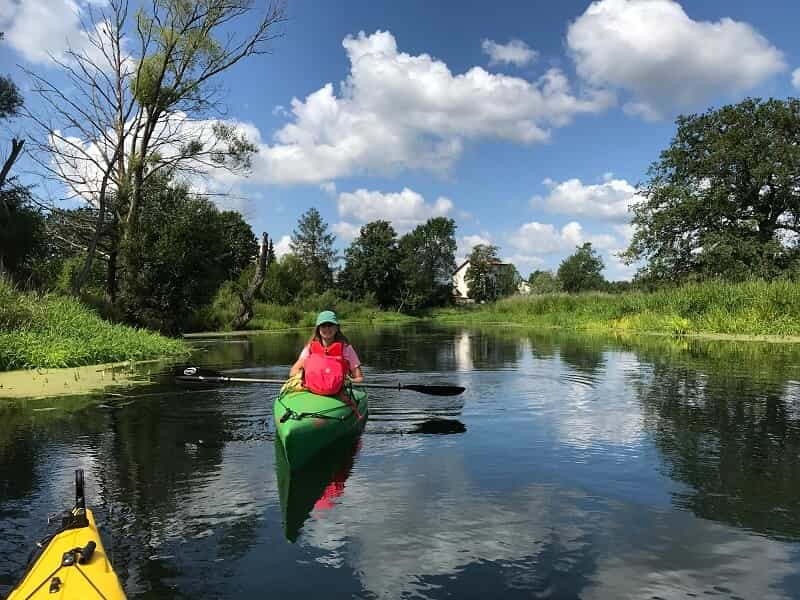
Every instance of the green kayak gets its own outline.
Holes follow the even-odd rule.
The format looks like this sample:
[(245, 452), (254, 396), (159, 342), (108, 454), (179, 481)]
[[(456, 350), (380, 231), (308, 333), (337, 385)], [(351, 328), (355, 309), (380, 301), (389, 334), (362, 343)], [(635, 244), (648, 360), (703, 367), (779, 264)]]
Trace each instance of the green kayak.
[(298, 470), (322, 450), (336, 441), (348, 436), (356, 436), (362, 432), (368, 418), (368, 400), (366, 390), (355, 388), (348, 388), (338, 397), (317, 395), (307, 391), (298, 391), (285, 393), (276, 398), (274, 405), (274, 418), (278, 438), (282, 443), (286, 458), (292, 470)]

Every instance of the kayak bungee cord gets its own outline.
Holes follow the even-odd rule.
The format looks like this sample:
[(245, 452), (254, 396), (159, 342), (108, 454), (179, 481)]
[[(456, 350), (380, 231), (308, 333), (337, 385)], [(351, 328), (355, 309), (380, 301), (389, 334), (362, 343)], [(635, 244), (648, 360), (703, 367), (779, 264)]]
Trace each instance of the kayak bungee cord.
[[(285, 395), (291, 391), (283, 390), (276, 400), (285, 410), (285, 411), (279, 422), (284, 423), (290, 419), (297, 420), (310, 417), (317, 418), (335, 420), (341, 422), (345, 421), (350, 416), (331, 416), (326, 413), (338, 411), (340, 407), (333, 407), (324, 411), (310, 412), (297, 412), (284, 404), (282, 400)], [(352, 410), (351, 415), (359, 417), (352, 393), (352, 386), (347, 386), (347, 390), (345, 393), (347, 399), (338, 398), (344, 403), (348, 405)]]

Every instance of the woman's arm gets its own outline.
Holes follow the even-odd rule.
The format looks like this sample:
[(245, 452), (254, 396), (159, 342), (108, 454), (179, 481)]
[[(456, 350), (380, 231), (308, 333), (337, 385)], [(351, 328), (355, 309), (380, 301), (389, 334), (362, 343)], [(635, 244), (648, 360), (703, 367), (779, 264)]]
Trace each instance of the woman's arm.
[(290, 377), (295, 375), (300, 369), (302, 369), (305, 361), (305, 357), (301, 355), (293, 365), (290, 370)]
[(350, 375), (351, 379), (353, 383), (359, 383), (363, 382), (364, 377), (359, 365), (359, 367), (351, 370)]

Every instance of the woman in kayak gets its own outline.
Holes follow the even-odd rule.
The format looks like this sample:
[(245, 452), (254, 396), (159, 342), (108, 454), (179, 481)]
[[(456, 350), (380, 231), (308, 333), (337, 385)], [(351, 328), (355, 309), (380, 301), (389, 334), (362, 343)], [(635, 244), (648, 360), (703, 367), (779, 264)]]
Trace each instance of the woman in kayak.
[(340, 331), (336, 314), (332, 311), (321, 311), (317, 317), (314, 332), (309, 342), (303, 349), (290, 371), (290, 378), (304, 370), (304, 385), (316, 393), (325, 395), (338, 394), (346, 376), (354, 383), (363, 383), (360, 359), (346, 337)]

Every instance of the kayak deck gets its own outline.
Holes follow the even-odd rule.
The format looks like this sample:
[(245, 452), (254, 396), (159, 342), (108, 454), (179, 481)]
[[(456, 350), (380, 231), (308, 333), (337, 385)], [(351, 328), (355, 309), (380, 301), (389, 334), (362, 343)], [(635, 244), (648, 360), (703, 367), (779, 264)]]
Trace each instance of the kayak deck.
[[(81, 519), (85, 516), (85, 526), (66, 529), (54, 535), (48, 542), (20, 582), (9, 595), (9, 600), (17, 600), (32, 598), (47, 598), (53, 600), (71, 600), (99, 598), (112, 599), (124, 599), (125, 595), (105, 551), (91, 510), (83, 508), (75, 508), (72, 512), (73, 519)], [(86, 549), (91, 548), (90, 542), (95, 544), (92, 552)], [(88, 554), (88, 560), (82, 563)]]
[(368, 416), (368, 400), (366, 390), (355, 388), (344, 390), (341, 396), (320, 396), (305, 390), (286, 393), (275, 399), (274, 406), (274, 417), (277, 436), (282, 443), (287, 460), (293, 470), (299, 469), (323, 449), (343, 437), (359, 434), (363, 429)]

